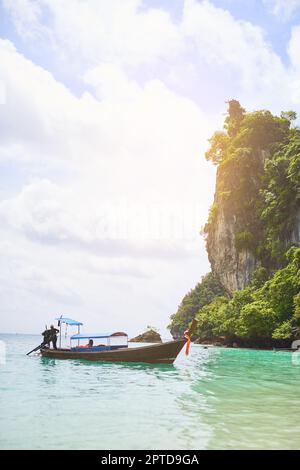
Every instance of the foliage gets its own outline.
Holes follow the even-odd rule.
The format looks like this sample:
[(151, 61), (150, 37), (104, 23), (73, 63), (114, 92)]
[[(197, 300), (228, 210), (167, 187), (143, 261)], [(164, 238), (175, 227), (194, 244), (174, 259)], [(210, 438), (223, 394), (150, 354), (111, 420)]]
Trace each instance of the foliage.
[(273, 336), (274, 339), (282, 339), (291, 338), (293, 333), (293, 330), (291, 321), (286, 321), (282, 323), (274, 330), (272, 337)]
[(262, 244), (268, 253), (271, 267), (276, 267), (281, 265), (283, 261), (283, 253), (286, 248), (286, 241), (289, 237), (295, 225), (295, 220), (300, 204), (300, 132), (297, 128), (291, 131), (289, 142), (285, 145), (270, 158), (266, 161), (265, 168), (264, 186), (261, 191), (263, 202), (261, 209), (261, 216), (264, 226), (264, 232), (265, 236)]
[(254, 236), (253, 235), (250, 231), (243, 231), (235, 235), (235, 245), (238, 251), (242, 250), (243, 249), (251, 249), (251, 248), (253, 245)]
[(292, 334), (292, 329), (300, 326), (300, 248), (292, 247), (286, 255), (289, 262), (286, 267), (279, 270), (259, 287), (253, 283), (244, 289), (234, 293), (231, 299), (223, 297), (217, 297), (210, 304), (203, 307), (199, 310), (196, 316), (198, 320), (198, 336), (203, 339), (212, 339), (220, 335), (225, 336), (229, 341), (234, 339), (245, 338), (255, 341), (290, 338)]
[(241, 123), (239, 131), (231, 145), (236, 148), (247, 147), (253, 150), (271, 150), (276, 144), (284, 142), (288, 135), (290, 125), (290, 121), (284, 118), (273, 116), (270, 111), (264, 110), (246, 113)]
[(147, 333), (149, 331), (157, 333), (159, 332), (159, 329), (153, 326), (149, 325), (147, 325), (146, 329)]
[(296, 120), (297, 116), (296, 112), (295, 112), (291, 110), (289, 111), (281, 112), (281, 118), (286, 119), (291, 122), (292, 121)]
[(171, 316), (171, 322), (168, 327), (174, 337), (182, 336), (191, 321), (199, 310), (201, 308), (205, 305), (210, 303), (215, 297), (225, 295), (224, 289), (218, 280), (210, 273), (209, 273), (203, 277), (200, 283), (185, 296), (180, 304), (176, 313)]
[(261, 266), (260, 266), (252, 273), (251, 286), (255, 287), (256, 288), (260, 287), (267, 281), (269, 276), (268, 273), (267, 269)]
[(225, 132), (221, 131), (216, 131), (213, 135), (209, 140), (210, 144), (210, 149), (206, 152), (205, 156), (208, 161), (212, 161), (215, 165), (219, 164), (223, 159), (227, 148), (228, 141), (228, 137)]
[(227, 131), (227, 133), (229, 137), (234, 137), (238, 132), (246, 112), (244, 108), (240, 105), (239, 101), (238, 101), (234, 99), (227, 101), (228, 105), (228, 114), (226, 118), (225, 117), (224, 127)]

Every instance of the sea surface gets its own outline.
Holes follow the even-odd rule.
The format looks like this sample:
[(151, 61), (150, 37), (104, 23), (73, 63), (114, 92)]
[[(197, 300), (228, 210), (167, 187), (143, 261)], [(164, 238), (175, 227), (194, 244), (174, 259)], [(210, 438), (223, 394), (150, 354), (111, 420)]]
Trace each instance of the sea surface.
[(41, 341), (39, 337), (28, 335), (0, 335), (6, 346), (6, 362), (0, 366), (0, 449), (236, 449), (300, 449), (300, 353), (294, 353), (222, 348), (205, 348), (199, 345), (192, 345), (188, 358), (182, 352), (173, 366), (156, 366), (135, 364), (105, 364), (71, 360), (53, 360), (34, 355), (27, 357), (26, 353)]

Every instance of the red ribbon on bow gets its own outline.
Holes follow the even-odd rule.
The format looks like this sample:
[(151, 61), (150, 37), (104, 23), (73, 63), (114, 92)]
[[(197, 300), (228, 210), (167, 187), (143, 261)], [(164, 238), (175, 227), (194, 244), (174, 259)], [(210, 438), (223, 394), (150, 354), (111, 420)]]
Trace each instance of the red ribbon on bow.
[(184, 333), (184, 336), (187, 340), (185, 352), (186, 356), (187, 354), (188, 356), (189, 352), (191, 341), (190, 334), (189, 336), (190, 330), (186, 330)]

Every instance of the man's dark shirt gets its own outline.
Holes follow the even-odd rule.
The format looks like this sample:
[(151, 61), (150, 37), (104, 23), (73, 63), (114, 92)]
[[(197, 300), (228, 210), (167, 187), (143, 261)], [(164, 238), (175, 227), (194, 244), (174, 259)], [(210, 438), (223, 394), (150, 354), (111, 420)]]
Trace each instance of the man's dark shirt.
[(56, 336), (59, 331), (58, 329), (54, 328), (49, 328), (51, 329), (46, 329), (42, 334), (43, 337), (44, 335), (44, 340), (45, 342), (49, 342), (52, 341), (53, 338), (56, 338)]

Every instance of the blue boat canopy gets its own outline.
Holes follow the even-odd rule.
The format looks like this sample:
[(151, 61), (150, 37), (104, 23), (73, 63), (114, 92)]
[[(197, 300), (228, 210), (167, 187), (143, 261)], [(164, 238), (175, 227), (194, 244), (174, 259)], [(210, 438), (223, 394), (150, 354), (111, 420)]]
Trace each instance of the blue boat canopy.
[(70, 339), (73, 340), (97, 338), (107, 338), (121, 336), (125, 337), (129, 336), (125, 333), (123, 332), (116, 332), (114, 333), (96, 333), (86, 334), (88, 333), (76, 334), (72, 335)]
[(84, 324), (80, 322), (66, 317), (60, 317), (55, 319), (61, 322), (59, 323), (65, 323), (69, 325), (82, 325)]

